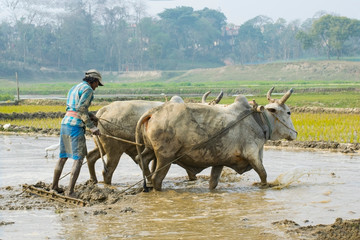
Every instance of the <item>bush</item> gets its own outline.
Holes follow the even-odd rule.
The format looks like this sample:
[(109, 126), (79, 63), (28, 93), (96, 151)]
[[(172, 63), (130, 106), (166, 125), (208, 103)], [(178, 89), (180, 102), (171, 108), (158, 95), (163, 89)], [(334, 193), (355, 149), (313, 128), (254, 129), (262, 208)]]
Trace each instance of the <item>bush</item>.
[(7, 94), (1, 94), (0, 97), (0, 101), (14, 101), (15, 97), (11, 95)]

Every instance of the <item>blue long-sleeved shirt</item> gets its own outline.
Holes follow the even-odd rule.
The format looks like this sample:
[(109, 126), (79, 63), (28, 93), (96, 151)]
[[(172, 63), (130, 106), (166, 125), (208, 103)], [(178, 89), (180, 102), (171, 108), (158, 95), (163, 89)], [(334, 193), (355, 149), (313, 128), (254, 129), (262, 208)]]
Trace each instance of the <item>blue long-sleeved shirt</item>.
[(60, 124), (66, 124), (66, 125), (83, 127), (84, 126), (91, 128), (95, 127), (94, 123), (90, 119), (89, 113), (88, 109), (94, 97), (93, 94), (93, 90), (89, 84), (85, 80), (69, 90), (67, 98), (67, 104), (66, 111), (72, 111), (77, 112), (78, 118), (71, 116), (65, 116)]

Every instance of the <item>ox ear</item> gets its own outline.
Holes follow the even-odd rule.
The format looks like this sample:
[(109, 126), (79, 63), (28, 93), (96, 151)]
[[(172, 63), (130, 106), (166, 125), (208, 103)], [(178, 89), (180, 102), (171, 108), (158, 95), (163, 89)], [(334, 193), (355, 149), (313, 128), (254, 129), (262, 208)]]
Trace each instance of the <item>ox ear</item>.
[(269, 107), (271, 108), (267, 108), (265, 109), (272, 113), (276, 113), (277, 111), (277, 109), (275, 108)]
[(266, 110), (272, 113), (277, 113), (280, 109), (278, 104), (276, 103), (271, 103), (265, 106), (265, 108)]

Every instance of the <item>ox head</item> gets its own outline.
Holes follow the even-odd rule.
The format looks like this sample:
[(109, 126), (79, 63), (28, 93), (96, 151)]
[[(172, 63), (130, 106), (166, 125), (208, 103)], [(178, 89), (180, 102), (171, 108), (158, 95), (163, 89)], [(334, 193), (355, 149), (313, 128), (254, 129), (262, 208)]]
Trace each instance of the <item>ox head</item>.
[(267, 94), (267, 98), (269, 102), (265, 107), (267, 115), (269, 119), (271, 124), (272, 132), (270, 139), (273, 140), (285, 139), (290, 140), (295, 140), (297, 136), (297, 132), (295, 131), (294, 126), (291, 119), (291, 113), (289, 107), (285, 103), (292, 93), (294, 89), (291, 89), (284, 95), (279, 99), (274, 99), (270, 97), (275, 87), (272, 87)]

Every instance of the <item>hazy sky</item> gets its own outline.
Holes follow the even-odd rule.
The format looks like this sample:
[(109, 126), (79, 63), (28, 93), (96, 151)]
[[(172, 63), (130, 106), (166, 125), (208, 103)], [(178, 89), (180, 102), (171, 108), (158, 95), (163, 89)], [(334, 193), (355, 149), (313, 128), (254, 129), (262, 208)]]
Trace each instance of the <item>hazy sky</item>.
[(289, 22), (298, 19), (302, 21), (308, 18), (312, 18), (317, 12), (322, 11), (360, 20), (360, 0), (245, 0), (247, 1), (241, 0), (146, 0), (147, 10), (150, 15), (154, 16), (167, 8), (174, 8), (178, 6), (190, 6), (194, 8), (194, 10), (200, 10), (206, 7), (212, 9), (219, 10), (225, 14), (228, 23), (241, 24), (259, 15), (264, 15), (270, 17), (275, 21), (279, 18), (283, 18)]

